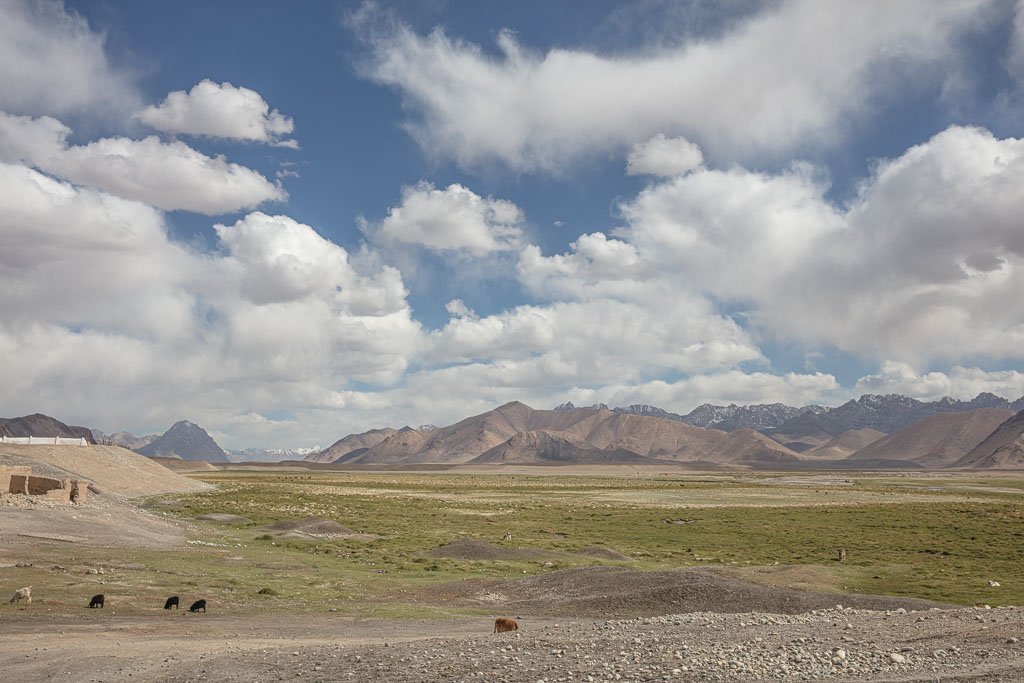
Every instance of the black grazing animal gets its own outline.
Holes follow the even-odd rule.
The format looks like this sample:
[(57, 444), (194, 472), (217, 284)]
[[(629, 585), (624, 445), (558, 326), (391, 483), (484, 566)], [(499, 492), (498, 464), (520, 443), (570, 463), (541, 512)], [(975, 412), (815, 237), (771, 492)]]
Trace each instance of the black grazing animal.
[(171, 596), (165, 601), (164, 609), (169, 610), (172, 606), (176, 609), (179, 609), (179, 596)]
[(89, 604), (89, 608), (104, 608), (105, 597), (103, 594), (99, 594), (92, 597)]
[(196, 612), (200, 611), (206, 612), (206, 599), (199, 599), (192, 604), (189, 609), (190, 612)]

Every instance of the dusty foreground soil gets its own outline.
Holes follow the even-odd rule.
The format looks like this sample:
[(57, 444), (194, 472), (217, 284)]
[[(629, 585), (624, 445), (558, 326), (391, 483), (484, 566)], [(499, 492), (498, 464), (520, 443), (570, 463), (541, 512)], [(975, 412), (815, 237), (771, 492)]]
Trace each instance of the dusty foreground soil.
[(0, 617), (0, 679), (7, 681), (249, 681), (253, 680), (370, 681), (680, 681), (713, 680), (1010, 681), (1024, 680), (1024, 650), (1018, 639), (1024, 635), (1024, 608), (872, 612), (837, 607), (796, 615), (695, 613), (628, 620), (571, 620), (521, 615), (519, 632), (492, 635), (490, 618), (474, 617), (448, 622), (343, 619), (331, 614), (238, 616), (171, 612), (139, 616), (118, 616), (113, 610), (51, 614), (34, 605), (23, 610), (6, 610)]

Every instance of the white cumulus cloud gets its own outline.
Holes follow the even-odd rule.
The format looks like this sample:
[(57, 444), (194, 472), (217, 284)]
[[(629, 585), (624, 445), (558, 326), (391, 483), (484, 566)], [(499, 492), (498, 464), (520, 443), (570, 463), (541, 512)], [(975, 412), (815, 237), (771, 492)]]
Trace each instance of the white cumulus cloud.
[(292, 147), (298, 145), (292, 140), (282, 140), (281, 136), (289, 134), (295, 129), (292, 119), (271, 108), (259, 93), (249, 88), (235, 86), (227, 82), (219, 84), (205, 78), (187, 92), (183, 90), (170, 92), (161, 104), (148, 106), (135, 115), (144, 123), (163, 132), (259, 142)]
[(884, 361), (877, 374), (866, 375), (858, 380), (855, 389), (858, 393), (888, 394), (895, 393), (911, 396), (923, 400), (936, 400), (946, 396), (968, 401), (984, 391), (1012, 400), (1024, 396), (1024, 373), (1014, 370), (988, 371), (975, 367), (954, 366), (947, 372), (936, 371), (920, 373), (908, 363), (896, 361)]
[(465, 250), (476, 255), (512, 250), (518, 246), (522, 237), (523, 213), (514, 203), (504, 200), (480, 196), (462, 185), (453, 184), (443, 189), (437, 189), (430, 183), (423, 182), (403, 189), (401, 205), (390, 209), (380, 226), (380, 234), (386, 239), (402, 243), (420, 245), (436, 251)]
[(181, 142), (163, 142), (153, 135), (140, 140), (123, 137), (102, 138), (84, 145), (71, 145), (66, 142), (71, 129), (51, 117), (32, 118), (0, 113), (0, 160), (24, 162), (77, 184), (102, 189), (125, 198), (136, 199), (165, 210), (184, 210), (213, 215), (252, 207), (268, 201), (283, 201), (287, 196), (285, 191), (252, 169), (229, 162), (221, 156), (207, 156)]
[(13, 414), (33, 408), (102, 428), (140, 425), (162, 428), (185, 416), (236, 435), (246, 429), (238, 415), (289, 413), (306, 427), (283, 426), (275, 437), (302, 443), (302, 433), (332, 433), (338, 409), (353, 406), (368, 412), (387, 401), (365, 388), (351, 389), (350, 384), (363, 383), (384, 389), (400, 379), (425, 342), (419, 324), (412, 319), (400, 273), (389, 267), (366, 268), (343, 249), (292, 218), (253, 213), (229, 226), (216, 227), (221, 253), (200, 254), (170, 238), (162, 213), (146, 204), (58, 181), (25, 166), (0, 162), (0, 335), (0, 354), (14, 371), (0, 385), (0, 414)]
[(105, 52), (105, 37), (91, 28), (86, 20), (56, 0), (0, 0), (0, 110), (18, 114), (34, 115), (43, 113), (59, 115), (83, 113), (125, 115), (137, 106), (138, 96), (129, 73), (112, 65)]
[(977, 2), (877, 1), (826, 4), (815, 0), (788, 0), (741, 21), (717, 39), (692, 40), (681, 45), (632, 54), (603, 55), (583, 49), (555, 48), (540, 54), (521, 44), (510, 30), (498, 33), (496, 57), (475, 44), (452, 37), (439, 27), (424, 37), (393, 21), (376, 28), (371, 11), (358, 14), (353, 29), (366, 36), (371, 48), (364, 70), (368, 77), (398, 90), (414, 115), (406, 126), (425, 150), (472, 168), (496, 160), (516, 170), (561, 171), (575, 159), (602, 151), (623, 149), (658, 134), (682, 135), (699, 143), (712, 158), (733, 160), (841, 140), (848, 123), (870, 115), (874, 96), (898, 85), (899, 74), (913, 69), (915, 81), (942, 82), (942, 63), (952, 52), (957, 29), (984, 10)]
[(686, 173), (700, 167), (703, 162), (703, 154), (698, 146), (682, 137), (668, 138), (661, 133), (646, 141), (634, 145), (627, 161), (627, 174), (632, 175), (652, 175), (669, 177)]

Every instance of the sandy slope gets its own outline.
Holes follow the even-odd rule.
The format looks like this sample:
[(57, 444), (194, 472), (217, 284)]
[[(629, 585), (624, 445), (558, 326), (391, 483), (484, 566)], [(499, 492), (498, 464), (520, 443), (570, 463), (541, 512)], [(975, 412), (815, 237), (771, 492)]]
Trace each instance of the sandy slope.
[(13, 456), (8, 462), (16, 461), (21, 464), (28, 460), (55, 466), (96, 483), (104, 493), (133, 497), (175, 492), (186, 492), (207, 490), (211, 486), (187, 478), (146, 457), (117, 446), (54, 446), (1, 444), (0, 449), (0, 465), (5, 461), (5, 456)]

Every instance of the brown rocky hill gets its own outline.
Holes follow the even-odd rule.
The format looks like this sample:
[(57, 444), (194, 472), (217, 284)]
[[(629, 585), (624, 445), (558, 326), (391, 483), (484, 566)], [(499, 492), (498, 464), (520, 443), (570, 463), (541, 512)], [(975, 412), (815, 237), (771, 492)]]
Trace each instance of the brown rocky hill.
[(540, 464), (551, 463), (574, 464), (596, 464), (630, 462), (643, 462), (648, 460), (635, 453), (623, 449), (607, 450), (594, 447), (574, 437), (542, 431), (530, 431), (515, 435), (507, 441), (492, 448), (470, 461), (471, 464)]
[(821, 445), (806, 451), (802, 454), (810, 457), (825, 460), (832, 460), (845, 458), (886, 436), (884, 432), (869, 428), (849, 430)]
[(786, 466), (790, 468), (804, 461), (801, 456), (781, 445), (769, 437), (752, 429), (741, 429), (730, 432), (700, 459), (721, 464), (736, 464), (754, 467)]
[(145, 456), (176, 457), (186, 460), (204, 460), (208, 462), (218, 462), (225, 463), (229, 461), (224, 451), (200, 425), (187, 421), (178, 421), (168, 431), (148, 444), (134, 451)]
[(983, 441), (954, 463), (952, 467), (979, 469), (1024, 469), (1024, 411), (1021, 411), (1001, 424)]
[(327, 463), (334, 462), (354, 451), (371, 448), (398, 432), (390, 427), (381, 429), (374, 429), (358, 434), (351, 434), (342, 438), (327, 448), (304, 457), (304, 461), (310, 462)]
[(595, 458), (595, 454), (583, 455), (587, 448), (613, 453), (619, 451), (625, 462), (631, 459), (628, 453), (650, 458), (683, 461), (707, 461), (725, 464), (763, 464), (800, 461), (797, 455), (771, 439), (749, 429), (729, 433), (696, 427), (669, 419), (613, 412), (603, 407), (565, 410), (535, 410), (520, 402), (513, 402), (486, 413), (468, 418), (450, 426), (428, 431), (407, 429), (394, 434), (371, 448), (344, 457), (344, 462), (370, 464), (466, 463), (524, 433), (541, 432), (565, 440), (557, 445), (545, 436), (515, 441), (516, 458), (533, 458), (544, 461), (562, 448), (565, 454), (572, 450), (569, 445), (581, 449), (577, 456)]
[(923, 419), (859, 450), (850, 456), (851, 460), (879, 459), (912, 461), (927, 467), (945, 467), (953, 464), (978, 445), (1014, 413), (1005, 408), (983, 408), (966, 412), (939, 413)]
[(95, 444), (92, 432), (88, 428), (77, 426), (70, 426), (54, 418), (40, 413), (14, 418), (0, 418), (0, 436), (17, 437), (26, 437), (30, 436), (49, 437), (85, 438), (88, 443)]

